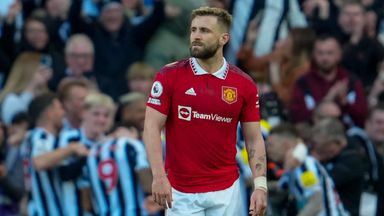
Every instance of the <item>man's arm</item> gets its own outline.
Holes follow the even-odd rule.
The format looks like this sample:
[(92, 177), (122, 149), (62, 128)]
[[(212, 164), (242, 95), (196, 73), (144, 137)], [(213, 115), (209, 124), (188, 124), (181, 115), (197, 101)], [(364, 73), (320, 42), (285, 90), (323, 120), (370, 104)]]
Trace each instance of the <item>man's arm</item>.
[(88, 187), (84, 188), (83, 187), (80, 191), (81, 197), (79, 198), (81, 198), (80, 202), (82, 211), (85, 213), (91, 213), (93, 209), (92, 206), (92, 192), (90, 188)]
[(153, 178), (152, 188), (152, 192), (155, 202), (166, 208), (167, 204), (171, 207), (171, 187), (166, 174), (163, 163), (163, 149), (161, 141), (161, 132), (166, 122), (167, 116), (148, 106), (147, 105), (145, 120), (143, 137), (146, 148), (148, 158), (151, 167)]
[(259, 122), (245, 122), (241, 125), (243, 133), (246, 147), (248, 155), (248, 159), (253, 176), (255, 185), (255, 189), (252, 194), (251, 199), (250, 210), (253, 215), (264, 215), (266, 206), (267, 183), (266, 182), (266, 154), (264, 142), (262, 136)]
[(258, 122), (245, 122), (247, 123), (242, 123), (242, 129), (244, 136), (245, 143), (248, 155), (249, 164), (252, 171), (253, 177), (256, 178), (262, 176), (266, 177), (266, 154), (264, 142), (261, 132), (260, 125)]
[(68, 145), (69, 146), (65, 148), (61, 148), (50, 152), (43, 153), (40, 155), (33, 157), (32, 161), (33, 163), (34, 168), (38, 171), (47, 170), (59, 165), (62, 161), (72, 155), (85, 156), (88, 154), (88, 150), (84, 145), (77, 143), (76, 144), (72, 144)]

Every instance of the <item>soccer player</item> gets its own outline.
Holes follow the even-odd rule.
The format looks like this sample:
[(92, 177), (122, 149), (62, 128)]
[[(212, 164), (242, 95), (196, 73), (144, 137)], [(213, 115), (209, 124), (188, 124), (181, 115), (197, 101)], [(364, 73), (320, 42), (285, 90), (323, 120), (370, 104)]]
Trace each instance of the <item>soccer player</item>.
[[(183, 60), (167, 65), (157, 74), (148, 100), (145, 120), (144, 139), (153, 175), (152, 192), (155, 202), (167, 209), (167, 215), (238, 215), (238, 211), (241, 207), (241, 196), (239, 190), (239, 174), (236, 162), (236, 130), (238, 122), (241, 123), (255, 185), (255, 189), (252, 193), (249, 209), (252, 215), (265, 215), (267, 186), (266, 181), (266, 157), (265, 148), (260, 129), (259, 118), (259, 106), (257, 89), (251, 78), (235, 66), (229, 64), (223, 57), (223, 47), (229, 40), (229, 31), (232, 19), (230, 14), (223, 9), (205, 7), (193, 10), (190, 29), (190, 48), (191, 58)], [(163, 165), (163, 155), (161, 141), (161, 132), (165, 126), (166, 152), (165, 169)]]
[(149, 166), (146, 156), (144, 145), (137, 140), (126, 138), (109, 138), (93, 146), (90, 150), (90, 155), (88, 158), (86, 168), (86, 178), (89, 183), (92, 195), (93, 212), (97, 215), (117, 215), (134, 216), (145, 215), (144, 206), (145, 195), (143, 192), (150, 192), (150, 182), (151, 182)]
[(58, 95), (61, 102), (65, 111), (64, 124), (64, 130), (69, 129), (77, 129), (81, 126), (82, 120), (82, 112), (84, 108), (84, 100), (91, 90), (90, 84), (87, 80), (83, 79), (78, 79), (66, 78), (61, 81), (58, 90)]
[[(79, 118), (82, 120), (78, 129), (68, 130), (70, 129), (63, 130), (60, 134), (60, 146), (65, 147), (73, 141), (78, 141), (89, 149), (94, 145), (106, 139), (106, 133), (112, 124), (115, 108), (113, 101), (109, 96), (99, 93), (94, 92), (89, 94), (83, 99), (79, 99), (79, 104), (77, 113), (81, 110)], [(70, 168), (68, 175), (62, 178), (63, 198), (65, 206), (73, 206), (70, 208), (66, 208), (65, 211), (67, 215), (81, 215), (85, 212), (91, 209), (89, 200), (90, 198), (88, 192), (90, 191), (83, 189), (89, 185), (81, 179), (82, 169), (86, 162), (78, 158), (71, 158), (65, 161), (65, 163)], [(72, 86), (72, 90), (75, 90), (77, 86)], [(71, 83), (69, 83), (69, 88), (71, 87)], [(77, 82), (71, 82), (74, 84)]]
[(24, 149), (28, 149), (24, 152), (29, 155), (29, 169), (31, 176), (31, 202), (29, 206), (29, 215), (48, 216), (64, 215), (64, 212), (61, 203), (61, 197), (62, 192), (60, 186), (59, 167), (64, 160), (74, 155), (82, 157), (88, 155), (88, 150), (82, 145), (78, 143), (71, 143), (65, 148), (59, 148), (59, 142), (57, 136), (62, 126), (62, 120), (64, 113), (62, 106), (57, 97), (49, 92), (35, 98), (29, 106), (28, 112), (32, 120), (33, 125), (35, 126), (33, 130), (29, 132), (27, 139), (24, 144), (27, 145)]
[(311, 156), (307, 155), (306, 147), (301, 141), (298, 133), (292, 125), (287, 124), (283, 124), (272, 129), (268, 138), (268, 156), (274, 161), (278, 163), (284, 164), (285, 173), (279, 180), (278, 185), (283, 189), (288, 189), (290, 193), (295, 199), (298, 212), (298, 216), (310, 215), (314, 215), (338, 216), (349, 215), (345, 210), (332, 180), (325, 169), (316, 159)]
[[(82, 211), (95, 213), (97, 215), (125, 215), (129, 216), (140, 215), (142, 211), (144, 198), (143, 190), (149, 193), (150, 189), (151, 176), (143, 144), (136, 140), (127, 138), (114, 139), (106, 136), (106, 132), (110, 127), (112, 123), (115, 110), (115, 106), (111, 97), (100, 93), (90, 93), (85, 99), (84, 104), (83, 121), (80, 130), (67, 131), (61, 135), (61, 139), (67, 139), (69, 143), (70, 140), (77, 139), (91, 150), (87, 159), (84, 170), (84, 176), (79, 177), (75, 175), (72, 179), (68, 179), (63, 184), (65, 188), (64, 199), (67, 206), (74, 206), (68, 209), (67, 215), (79, 215)], [(78, 209), (83, 207), (83, 211)]]

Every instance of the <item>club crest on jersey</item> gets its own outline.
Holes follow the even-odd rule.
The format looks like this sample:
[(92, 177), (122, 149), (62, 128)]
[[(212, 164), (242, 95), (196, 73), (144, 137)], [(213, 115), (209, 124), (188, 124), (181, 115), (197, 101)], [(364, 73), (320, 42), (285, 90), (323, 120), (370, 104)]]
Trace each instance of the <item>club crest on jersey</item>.
[(156, 98), (160, 97), (163, 91), (163, 87), (161, 83), (162, 82), (156, 81), (155, 81), (152, 86), (151, 91), (151, 96), (155, 98)]
[(225, 86), (222, 86), (222, 100), (229, 104), (235, 103), (237, 100), (237, 88)]

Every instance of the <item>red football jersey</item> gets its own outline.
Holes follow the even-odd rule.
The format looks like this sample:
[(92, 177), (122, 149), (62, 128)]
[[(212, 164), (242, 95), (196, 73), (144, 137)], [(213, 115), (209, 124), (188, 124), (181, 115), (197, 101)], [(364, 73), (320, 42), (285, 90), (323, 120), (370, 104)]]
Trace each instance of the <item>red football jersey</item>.
[(251, 78), (235, 66), (228, 64), (225, 60), (223, 65), (215, 74), (209, 74), (201, 68), (194, 57), (165, 66), (156, 76), (147, 105), (168, 116), (165, 130), (166, 136), (166, 155), (165, 168), (172, 187), (182, 192), (189, 193), (195, 193), (222, 190), (230, 187), (239, 176), (237, 164), (235, 159), (236, 153), (236, 133), (238, 122), (254, 122), (259, 121), (259, 106), (257, 89)]

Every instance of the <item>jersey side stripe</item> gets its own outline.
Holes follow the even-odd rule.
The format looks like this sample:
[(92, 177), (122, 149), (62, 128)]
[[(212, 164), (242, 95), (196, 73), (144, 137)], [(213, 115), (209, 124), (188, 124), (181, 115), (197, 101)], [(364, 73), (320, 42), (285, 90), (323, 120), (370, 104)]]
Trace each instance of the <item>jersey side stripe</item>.
[(119, 205), (120, 208), (119, 209), (121, 215), (124, 215), (126, 210), (126, 206), (124, 202), (125, 201), (124, 197), (124, 193), (128, 192), (129, 191), (124, 191), (122, 187), (122, 181), (127, 180), (128, 179), (121, 179), (120, 176), (127, 170), (121, 169), (121, 164), (119, 155), (117, 155), (117, 151), (119, 150), (119, 146), (117, 141), (115, 140), (112, 145), (111, 147), (112, 149), (110, 152), (110, 156), (115, 162), (117, 171), (116, 171), (118, 176), (117, 177), (117, 184), (115, 189), (117, 194)]
[(126, 150), (127, 146), (125, 142), (125, 141), (119, 143), (122, 148), (121, 149), (122, 151), (117, 152), (117, 154), (121, 154), (119, 158), (122, 160), (119, 163), (119, 169), (121, 170), (125, 170), (125, 173), (121, 172), (120, 180), (122, 183), (122, 190), (124, 190), (124, 200), (125, 204), (127, 207), (125, 213), (125, 215), (135, 215), (135, 213), (133, 210), (137, 205), (137, 201), (135, 196), (132, 194), (136, 192), (135, 184), (134, 183), (135, 179), (135, 175), (132, 175), (132, 167), (130, 163), (129, 162), (129, 155), (128, 155)]
[(32, 181), (32, 191), (33, 189), (32, 196), (33, 202), (35, 206), (38, 213), (38, 214), (45, 215), (49, 215), (48, 212), (48, 207), (47, 200), (45, 196), (44, 190), (43, 190), (39, 175), (34, 171), (32, 171), (32, 175), (34, 175), (34, 177)]
[(128, 143), (125, 147), (125, 153), (127, 161), (126, 162), (130, 165), (129, 168), (130, 168), (129, 171), (132, 179), (131, 184), (133, 188), (134, 193), (132, 195), (131, 193), (132, 200), (134, 200), (131, 205), (136, 209), (136, 214), (139, 215), (140, 215), (140, 204), (138, 203), (139, 199), (138, 197), (139, 193), (139, 189), (135, 175), (136, 158), (137, 154), (134, 148), (134, 147), (129, 144)]
[(101, 147), (102, 146), (96, 146), (98, 147), (94, 150), (93, 154), (88, 160), (89, 171), (90, 179), (92, 186), (95, 197), (97, 201), (97, 207), (99, 210), (99, 214), (104, 213), (108, 211), (107, 207), (108, 205), (107, 201), (105, 200), (105, 196), (102, 191), (106, 189), (102, 187), (102, 183), (99, 178), (98, 172), (98, 166), (97, 166), (99, 159), (99, 154)]

